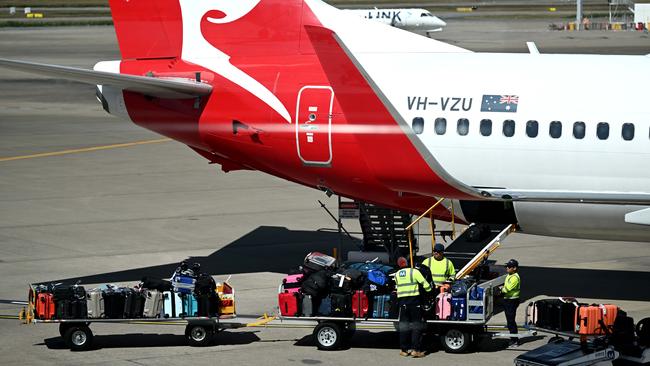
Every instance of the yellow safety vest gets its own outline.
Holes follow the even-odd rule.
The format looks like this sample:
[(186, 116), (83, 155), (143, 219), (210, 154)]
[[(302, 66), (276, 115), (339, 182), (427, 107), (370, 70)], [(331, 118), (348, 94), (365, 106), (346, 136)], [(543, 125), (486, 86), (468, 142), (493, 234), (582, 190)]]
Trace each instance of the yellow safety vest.
[(520, 277), (518, 273), (508, 274), (505, 280), (504, 286), (502, 288), (502, 292), (504, 295), (504, 299), (518, 299), (520, 296)]
[(410, 297), (419, 295), (419, 283), (423, 286), (424, 290), (428, 292), (432, 289), (429, 283), (425, 279), (418, 269), (410, 268), (404, 268), (397, 271), (395, 275), (395, 279), (397, 291), (397, 297), (399, 298)]
[(425, 259), (422, 264), (426, 266), (430, 269), (432, 275), (432, 279), (435, 285), (439, 286), (450, 277), (456, 274), (455, 268), (449, 259), (445, 258), (439, 261), (432, 257), (428, 257), (430, 258)]

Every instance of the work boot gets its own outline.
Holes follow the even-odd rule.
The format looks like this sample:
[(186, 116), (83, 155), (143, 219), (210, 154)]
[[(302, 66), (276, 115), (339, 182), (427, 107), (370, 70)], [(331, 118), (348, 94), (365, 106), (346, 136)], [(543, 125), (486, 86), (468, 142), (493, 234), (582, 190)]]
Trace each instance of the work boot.
[(411, 353), (411, 356), (414, 358), (421, 358), (425, 357), (425, 353), (423, 352), (415, 351)]
[(400, 351), (400, 356), (407, 357), (410, 355), (411, 355), (412, 350), (411, 352), (410, 350), (408, 351)]

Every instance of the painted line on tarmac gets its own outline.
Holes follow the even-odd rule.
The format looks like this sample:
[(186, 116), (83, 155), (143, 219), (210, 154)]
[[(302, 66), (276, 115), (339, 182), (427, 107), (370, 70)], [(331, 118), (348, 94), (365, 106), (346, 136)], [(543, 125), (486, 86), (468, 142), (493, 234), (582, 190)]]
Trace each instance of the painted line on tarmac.
[(0, 319), (4, 319), (15, 320), (19, 319), (19, 317), (14, 315), (0, 315)]
[(28, 303), (27, 301), (17, 300), (4, 300), (0, 299), (0, 304), (7, 304), (24, 305), (28, 305)]
[(112, 149), (136, 146), (141, 145), (152, 144), (173, 141), (167, 137), (162, 139), (146, 140), (126, 143), (98, 146), (86, 148), (74, 149), (44, 153), (9, 157), (0, 158), (0, 162), (46, 157), (58, 156), (78, 153), (89, 152)]

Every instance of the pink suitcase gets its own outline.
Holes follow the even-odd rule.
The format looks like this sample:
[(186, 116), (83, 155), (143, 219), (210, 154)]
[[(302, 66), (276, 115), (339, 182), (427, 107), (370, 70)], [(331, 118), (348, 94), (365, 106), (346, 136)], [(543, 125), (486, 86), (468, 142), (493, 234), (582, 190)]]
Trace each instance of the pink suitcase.
[(451, 300), (452, 296), (450, 292), (444, 292), (446, 293), (441, 293), (437, 295), (436, 300), (436, 318), (442, 320), (449, 320), (451, 316), (452, 312)]
[(283, 280), (283, 291), (286, 292), (291, 293), (295, 293), (299, 291), (301, 287), (301, 282), (303, 278), (303, 274), (297, 274), (293, 275), (287, 275)]

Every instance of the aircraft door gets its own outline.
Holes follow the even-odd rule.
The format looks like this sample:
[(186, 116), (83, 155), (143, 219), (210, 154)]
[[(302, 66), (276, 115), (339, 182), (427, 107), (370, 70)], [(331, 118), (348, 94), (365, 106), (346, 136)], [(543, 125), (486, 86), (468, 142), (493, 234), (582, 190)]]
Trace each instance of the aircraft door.
[(296, 119), (296, 140), (298, 156), (305, 165), (318, 166), (330, 166), (332, 159), (331, 126), (334, 93), (332, 88), (328, 86), (305, 86), (298, 92)]

